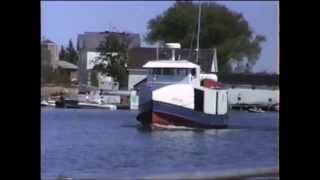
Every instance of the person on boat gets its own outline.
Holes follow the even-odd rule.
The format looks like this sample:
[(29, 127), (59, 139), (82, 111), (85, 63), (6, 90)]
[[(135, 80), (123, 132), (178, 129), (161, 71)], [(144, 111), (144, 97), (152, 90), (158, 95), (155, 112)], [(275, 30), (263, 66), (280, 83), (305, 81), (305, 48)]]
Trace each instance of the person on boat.
[(65, 104), (63, 95), (60, 95), (57, 101), (56, 102), (56, 107), (65, 107)]
[(100, 104), (104, 104), (104, 100), (102, 99), (104, 99), (103, 92), (104, 91), (100, 90)]
[(88, 103), (89, 99), (89, 92), (87, 92), (86, 95), (86, 100)]
[(188, 78), (190, 84), (192, 81), (192, 76), (191, 72), (188, 73)]
[(64, 100), (65, 99), (63, 93), (60, 97), (60, 101), (63, 102)]

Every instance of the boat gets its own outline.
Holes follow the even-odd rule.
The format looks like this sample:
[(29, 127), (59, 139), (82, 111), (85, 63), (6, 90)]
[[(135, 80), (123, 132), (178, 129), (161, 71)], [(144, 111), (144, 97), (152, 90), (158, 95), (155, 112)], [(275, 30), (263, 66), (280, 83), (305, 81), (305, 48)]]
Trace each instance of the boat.
[[(201, 74), (200, 66), (187, 60), (175, 60), (175, 49), (180, 49), (180, 44), (176, 43), (167, 43), (166, 47), (172, 50), (172, 56), (170, 60), (151, 60), (142, 66), (148, 71), (146, 80), (140, 85), (138, 92), (139, 100), (137, 120), (144, 126), (152, 127), (151, 129), (159, 127), (162, 128), (195, 129), (227, 128), (228, 114), (228, 102), (227, 89), (217, 82), (218, 78), (215, 72), (218, 72), (216, 50), (215, 51), (211, 69), (212, 74)], [(196, 61), (198, 64), (201, 11), (201, 2), (199, 5), (197, 39), (197, 52)]]
[(250, 108), (249, 107), (248, 112), (257, 113), (261, 113), (266, 112), (261, 109), (262, 108), (252, 107), (254, 108)]
[(55, 107), (58, 108), (80, 108), (79, 103), (77, 99), (68, 98), (64, 98), (62, 95), (56, 102), (55, 100)]
[(106, 109), (113, 110), (117, 110), (117, 106), (112, 104), (103, 104), (91, 103), (83, 102), (79, 102), (78, 104), (80, 108), (96, 109)]
[(55, 101), (51, 100), (42, 100), (41, 102), (41, 106), (44, 107), (48, 107), (49, 106), (53, 107), (56, 106), (55, 103)]
[(56, 101), (54, 100), (48, 100), (47, 103), (48, 101), (48, 106), (56, 107), (55, 106)]
[(275, 103), (277, 104), (272, 105), (272, 109), (277, 112), (281, 111), (280, 110), (280, 103)]
[(43, 100), (41, 102), (41, 106), (48, 106), (49, 104), (47, 101)]
[(175, 60), (175, 49), (180, 49), (180, 44), (176, 43), (166, 43), (167, 47), (172, 50), (172, 58), (169, 60), (152, 60), (143, 65), (143, 68), (148, 71), (146, 81), (140, 85), (138, 92), (139, 100), (139, 112), (136, 119), (144, 126), (155, 128), (159, 127), (164, 128), (193, 128), (209, 129), (213, 128), (217, 129), (222, 128), (227, 128), (228, 112), (228, 101), (227, 90), (221, 84), (217, 82), (217, 75), (215, 74), (205, 75), (200, 73), (201, 71), (200, 66), (187, 60)]

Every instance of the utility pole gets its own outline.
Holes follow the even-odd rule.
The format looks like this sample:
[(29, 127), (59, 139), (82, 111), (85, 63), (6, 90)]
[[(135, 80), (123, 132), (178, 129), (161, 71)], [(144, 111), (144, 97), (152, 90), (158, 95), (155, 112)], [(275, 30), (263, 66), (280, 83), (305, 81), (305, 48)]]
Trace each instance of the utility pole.
[(199, 41), (200, 31), (201, 17), (201, 1), (199, 1), (199, 5), (198, 16), (198, 24), (197, 37), (197, 41), (196, 56), (196, 62), (198, 65), (199, 51)]

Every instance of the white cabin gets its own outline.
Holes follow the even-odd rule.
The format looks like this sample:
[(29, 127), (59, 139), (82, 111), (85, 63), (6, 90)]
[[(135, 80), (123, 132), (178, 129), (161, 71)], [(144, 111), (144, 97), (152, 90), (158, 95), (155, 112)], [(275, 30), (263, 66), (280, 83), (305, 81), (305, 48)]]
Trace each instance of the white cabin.
[(200, 66), (185, 60), (174, 61), (166, 60), (157, 60), (155, 61), (150, 61), (143, 66), (143, 68), (148, 69), (147, 79), (148, 83), (165, 84), (191, 84), (195, 86), (200, 86)]

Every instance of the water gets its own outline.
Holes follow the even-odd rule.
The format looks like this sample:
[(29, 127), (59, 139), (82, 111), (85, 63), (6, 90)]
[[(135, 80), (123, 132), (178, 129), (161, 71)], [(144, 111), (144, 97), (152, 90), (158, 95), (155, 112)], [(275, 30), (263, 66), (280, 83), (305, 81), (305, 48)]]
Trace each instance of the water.
[(278, 162), (278, 113), (263, 113), (231, 112), (229, 121), (232, 128), (225, 130), (187, 131), (146, 131), (139, 128), (139, 123), (135, 120), (136, 112), (122, 110), (118, 111), (99, 110), (42, 108), (41, 117), (41, 174), (43, 178), (55, 178), (62, 175), (70, 177), (85, 178), (104, 178), (139, 177), (156, 174), (166, 173), (199, 171), (272, 166), (277, 166)]

